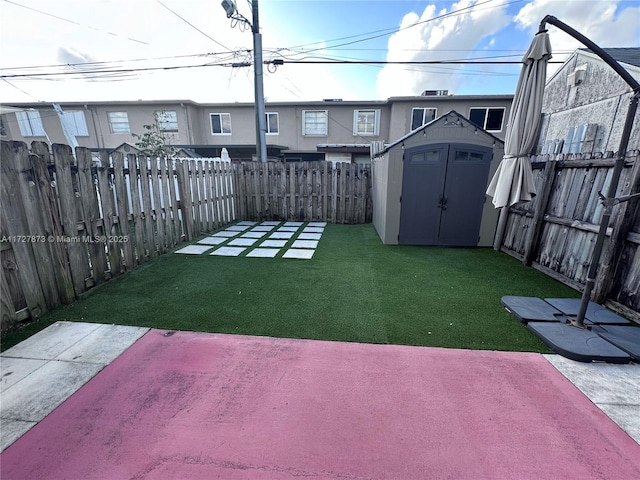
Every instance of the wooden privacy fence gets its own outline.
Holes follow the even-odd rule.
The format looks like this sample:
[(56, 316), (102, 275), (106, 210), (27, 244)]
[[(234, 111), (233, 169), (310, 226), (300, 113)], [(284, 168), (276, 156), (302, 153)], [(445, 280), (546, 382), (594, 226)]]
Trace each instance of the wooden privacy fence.
[(74, 155), (70, 147), (54, 143), (51, 154), (46, 143), (33, 142), (31, 153), (23, 142), (1, 142), (0, 252), (2, 263), (0, 271), (2, 327), (3, 331), (21, 320), (38, 317), (57, 306), (70, 303), (88, 289), (172, 249), (176, 244), (225, 225), (235, 219), (232, 165), (228, 162), (193, 160), (150, 159), (137, 155), (103, 154), (97, 162), (87, 148), (77, 148)]
[[(511, 207), (498, 228), (496, 243), (499, 249), (510, 254), (535, 267), (556, 279), (579, 290), (584, 288), (603, 209), (598, 192), (606, 193), (611, 180), (615, 158), (609, 153), (603, 154), (540, 156), (532, 158), (538, 194), (533, 201)], [(640, 320), (640, 201), (636, 199), (614, 206), (592, 299), (607, 305), (636, 320)], [(616, 197), (640, 192), (640, 151), (627, 152)]]
[(25, 143), (1, 141), (0, 255), (2, 262), (0, 272), (2, 327), (3, 332), (21, 320), (37, 318), (60, 305), (71, 303), (82, 293), (151, 259), (169, 251), (179, 243), (213, 231), (239, 218), (258, 221), (268, 219), (357, 223), (370, 222), (372, 214), (370, 169), (365, 166), (353, 164), (332, 164), (324, 162), (280, 164), (238, 163), (193, 159), (151, 159), (143, 156), (103, 153), (97, 160), (87, 148), (79, 147), (74, 151), (66, 145), (54, 144), (50, 153), (47, 143), (33, 142), (30, 152)]
[(321, 221), (350, 224), (371, 222), (373, 211), (371, 192), (371, 166), (352, 163), (309, 162), (271, 163), (245, 162), (235, 165), (236, 206), (239, 218), (258, 221), (263, 220), (276, 220)]

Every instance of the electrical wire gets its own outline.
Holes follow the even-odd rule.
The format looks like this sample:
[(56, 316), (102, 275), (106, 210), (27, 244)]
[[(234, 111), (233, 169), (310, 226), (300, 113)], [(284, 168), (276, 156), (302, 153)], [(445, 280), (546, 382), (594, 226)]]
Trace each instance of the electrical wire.
[(206, 33), (198, 28), (176, 12), (170, 8), (161, 1), (160, 0), (156, 0), (158, 3), (174, 15), (176, 16), (191, 27), (215, 43), (228, 51), (232, 51), (230, 48), (224, 45), (210, 36)]
[(107, 34), (113, 36), (122, 37), (130, 41), (146, 45), (151, 45), (147, 42), (130, 37), (107, 31), (99, 29), (99, 28), (84, 24), (47, 12), (24, 5), (11, 0), (2, 0), (5, 2), (37, 13), (82, 27), (88, 28), (92, 30)]
[[(448, 12), (438, 16), (429, 18), (404, 27), (377, 30), (365, 33), (343, 37), (331, 40), (314, 42), (293, 47), (289, 47), (290, 50), (316, 44), (338, 41), (359, 37), (365, 35), (376, 34), (365, 38), (327, 47), (308, 50), (305, 53), (350, 45), (363, 42), (390, 35), (422, 24), (449, 17), (463, 14), (467, 10), (474, 8), (478, 6), (493, 2), (495, 0), (486, 0), (454, 11)], [(522, 2), (524, 0), (514, 0), (512, 1), (489, 7), (491, 9)]]

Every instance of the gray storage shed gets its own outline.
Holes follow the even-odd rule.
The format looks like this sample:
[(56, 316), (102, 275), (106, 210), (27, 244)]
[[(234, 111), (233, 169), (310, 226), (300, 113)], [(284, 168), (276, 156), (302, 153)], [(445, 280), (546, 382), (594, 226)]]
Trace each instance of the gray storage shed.
[(498, 217), (498, 213), (485, 191), (503, 156), (505, 143), (454, 111), (450, 112), (415, 130), (391, 144), (376, 154), (372, 160), (373, 182), (373, 224), (384, 244), (463, 246), (492, 246)]

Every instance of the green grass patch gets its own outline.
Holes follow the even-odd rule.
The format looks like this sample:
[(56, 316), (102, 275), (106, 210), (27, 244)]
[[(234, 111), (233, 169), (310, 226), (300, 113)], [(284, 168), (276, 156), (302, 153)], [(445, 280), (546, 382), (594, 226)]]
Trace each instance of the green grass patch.
[[(362, 225), (328, 225), (312, 260), (177, 255), (168, 254), (102, 286), (76, 303), (56, 310), (43, 318), (43, 326), (59, 320), (122, 324), (174, 330), (212, 332), (343, 341), (502, 350), (548, 352), (547, 348), (502, 308), (499, 301), (503, 294), (546, 297), (578, 297), (577, 292), (508, 256), (488, 249), (388, 246), (382, 244), (372, 225)], [(3, 345), (9, 346), (17, 332), (9, 335)]]

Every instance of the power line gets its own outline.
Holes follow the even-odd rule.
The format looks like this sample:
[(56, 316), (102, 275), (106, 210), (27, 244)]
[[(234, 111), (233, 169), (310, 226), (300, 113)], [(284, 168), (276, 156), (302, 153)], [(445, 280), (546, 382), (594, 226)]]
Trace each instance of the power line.
[[(329, 48), (333, 48), (350, 45), (390, 35), (422, 24), (449, 17), (460, 15), (465, 11), (484, 4), (490, 3), (495, 0), (485, 0), (485, 1), (478, 3), (434, 17), (420, 21), (405, 27), (376, 30), (371, 32), (343, 37), (337, 39), (310, 43), (288, 48), (289, 50), (322, 43), (344, 40), (352, 38), (356, 38), (364, 35), (375, 34), (365, 38), (327, 47), (317, 48), (300, 53), (308, 53)], [(516, 3), (521, 3), (523, 0), (515, 0), (490, 7), (491, 9)]]
[(13, 78), (32, 78), (47, 79), (43, 77), (88, 76), (86, 75), (98, 74), (102, 75), (106, 74), (129, 73), (147, 71), (175, 70), (182, 69), (192, 68), (211, 67), (215, 66), (222, 67), (247, 67), (252, 65), (248, 62), (242, 62), (230, 63), (211, 63), (192, 65), (164, 66), (160, 67), (153, 67), (107, 70), (81, 71), (52, 72), (19, 74), (0, 75), (0, 79)]
[(194, 29), (218, 45), (224, 48), (229, 51), (233, 51), (230, 48), (222, 44), (204, 32), (173, 10), (166, 5), (160, 0), (156, 0), (159, 4), (186, 23)]
[(12, 87), (16, 89), (22, 93), (30, 97), (39, 102), (40, 100), (27, 92), (24, 90), (18, 87), (4, 78), (0, 78), (2, 80)]
[(84, 27), (103, 33), (114, 36), (126, 38), (128, 40), (146, 45), (151, 45), (147, 42), (115, 33), (99, 29), (90, 25), (85, 25), (75, 21), (47, 12), (30, 7), (16, 2), (11, 0), (4, 0), (5, 2), (49, 17), (53, 18), (79, 26)]
[[(523, 64), (519, 61), (483, 61), (461, 60), (442, 60), (420, 61), (377, 61), (355, 60), (295, 60), (276, 59), (263, 62), (275, 65), (292, 64), (340, 64), (363, 65), (387, 65), (391, 64), (406, 65), (421, 65), (438, 64), (461, 65), (506, 64)], [(547, 63), (565, 63), (561, 61), (550, 61)]]
[[(139, 62), (161, 60), (170, 60), (196, 57), (219, 56), (223, 54), (228, 54), (228, 52), (207, 52), (209, 53), (190, 54), (169, 56), (146, 58), (142, 58), (126, 59), (105, 61), (83, 62), (59, 64), (37, 65), (32, 65), (9, 67), (1, 67), (0, 70), (25, 70), (43, 68), (70, 67), (99, 66), (99, 65), (120, 64), (130, 62)], [(238, 51), (234, 52), (235, 55)], [(234, 57), (230, 56), (229, 59)]]

